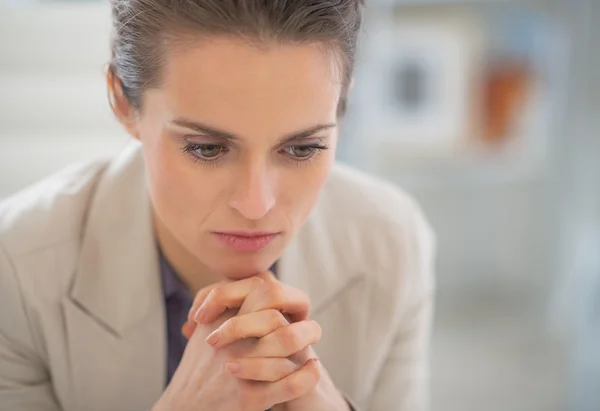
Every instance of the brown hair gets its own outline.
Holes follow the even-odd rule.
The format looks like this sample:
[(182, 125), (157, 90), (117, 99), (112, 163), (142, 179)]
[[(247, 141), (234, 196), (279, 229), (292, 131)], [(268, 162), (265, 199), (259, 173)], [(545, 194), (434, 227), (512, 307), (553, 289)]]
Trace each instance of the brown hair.
[(164, 65), (166, 46), (200, 35), (219, 35), (234, 36), (260, 45), (270, 41), (294, 43), (318, 43), (334, 53), (339, 62), (342, 76), (342, 94), (337, 113), (342, 116), (346, 108), (346, 98), (355, 60), (358, 33), (361, 25), (363, 0), (111, 0), (113, 20), (113, 35), (111, 44), (112, 58), (109, 67), (113, 75), (120, 80), (124, 95), (132, 106), (140, 109), (142, 93), (149, 88), (157, 86), (160, 82), (160, 72)]

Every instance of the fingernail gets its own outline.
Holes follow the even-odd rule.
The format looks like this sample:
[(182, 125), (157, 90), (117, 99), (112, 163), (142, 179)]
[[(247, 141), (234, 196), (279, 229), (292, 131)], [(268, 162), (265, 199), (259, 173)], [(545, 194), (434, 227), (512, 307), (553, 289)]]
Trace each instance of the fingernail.
[(201, 306), (196, 312), (194, 316), (194, 320), (199, 323), (203, 323), (206, 317), (206, 313), (203, 309), (203, 306)]
[(206, 341), (209, 345), (214, 346), (216, 345), (219, 340), (220, 334), (220, 330), (218, 329), (214, 331), (206, 338)]
[(237, 362), (233, 361), (234, 362), (228, 362), (226, 365), (226, 370), (232, 373), (236, 373), (237, 372), (241, 369), (241, 365)]
[(188, 321), (193, 321), (195, 318), (195, 313), (198, 311), (193, 311), (194, 307), (192, 306), (189, 311), (187, 317)]

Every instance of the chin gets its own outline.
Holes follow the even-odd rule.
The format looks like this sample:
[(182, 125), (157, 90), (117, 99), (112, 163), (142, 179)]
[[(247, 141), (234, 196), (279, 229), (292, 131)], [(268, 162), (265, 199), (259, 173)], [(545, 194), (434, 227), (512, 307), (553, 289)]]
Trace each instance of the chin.
[(215, 264), (214, 271), (218, 274), (230, 280), (239, 280), (251, 277), (257, 274), (268, 270), (275, 262), (279, 258), (276, 256), (255, 254), (253, 255), (231, 255), (226, 257), (221, 261), (227, 261), (227, 264), (219, 263)]

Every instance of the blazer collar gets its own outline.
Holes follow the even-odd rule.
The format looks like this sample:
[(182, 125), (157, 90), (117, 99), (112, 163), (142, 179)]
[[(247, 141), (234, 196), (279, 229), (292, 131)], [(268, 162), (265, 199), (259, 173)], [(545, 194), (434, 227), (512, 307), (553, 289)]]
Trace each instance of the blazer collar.
[(110, 163), (100, 179), (90, 207), (86, 226), (83, 236), (82, 247), (71, 297), (113, 332), (119, 334), (148, 316), (162, 300), (162, 292), (159, 271), (159, 258), (153, 230), (151, 207), (146, 183), (143, 157), (138, 143), (134, 142)]
[(353, 266), (351, 261), (357, 261), (351, 257), (352, 239), (357, 237), (348, 230), (348, 225), (336, 218), (335, 202), (331, 201), (331, 195), (335, 196), (334, 184), (335, 173), (325, 186), (318, 202), (307, 221), (297, 236), (286, 249), (278, 265), (278, 273), (282, 281), (303, 290), (309, 295), (311, 302), (311, 316), (325, 312), (331, 303), (343, 297), (346, 291), (366, 278), (362, 267)]

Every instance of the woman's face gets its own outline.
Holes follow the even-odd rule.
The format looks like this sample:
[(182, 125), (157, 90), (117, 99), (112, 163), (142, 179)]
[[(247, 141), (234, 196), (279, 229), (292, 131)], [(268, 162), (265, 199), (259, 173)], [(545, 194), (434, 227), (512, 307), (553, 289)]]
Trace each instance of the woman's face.
[(341, 90), (334, 60), (315, 45), (274, 45), (265, 49), (229, 39), (214, 39), (171, 53), (161, 86), (145, 94), (135, 128), (146, 156), (149, 186), (157, 221), (176, 243), (211, 272), (235, 279), (245, 277), (267, 269), (277, 259), (308, 217), (333, 165), (338, 133), (336, 112)]

